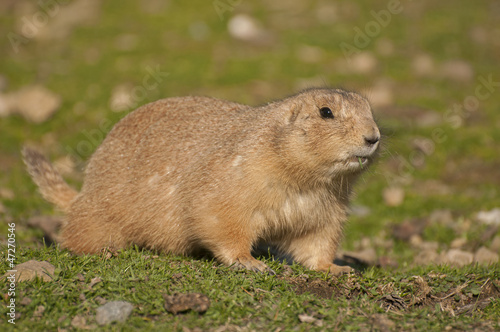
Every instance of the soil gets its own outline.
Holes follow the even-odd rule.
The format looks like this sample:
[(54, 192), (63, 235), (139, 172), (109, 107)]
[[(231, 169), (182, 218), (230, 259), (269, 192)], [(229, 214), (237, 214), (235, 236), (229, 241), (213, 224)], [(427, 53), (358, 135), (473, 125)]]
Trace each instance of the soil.
[(336, 277), (329, 280), (317, 279), (309, 279), (305, 277), (283, 277), (291, 286), (297, 295), (308, 293), (324, 299), (330, 299), (334, 297), (343, 297), (349, 299), (357, 297), (363, 294), (367, 294), (383, 308), (387, 311), (404, 312), (410, 312), (417, 308), (429, 307), (434, 309), (438, 304), (442, 311), (446, 311), (453, 315), (470, 315), (475, 311), (484, 310), (495, 299), (500, 298), (500, 281), (487, 279), (483, 282), (478, 295), (462, 291), (468, 286), (470, 282), (459, 285), (446, 292), (438, 292), (429, 285), (433, 279), (446, 277), (444, 275), (414, 276), (407, 284), (413, 291), (404, 296), (399, 295), (394, 289), (393, 283), (381, 284), (376, 287), (377, 296), (372, 291), (368, 292), (360, 283), (360, 277), (354, 275), (341, 282)]

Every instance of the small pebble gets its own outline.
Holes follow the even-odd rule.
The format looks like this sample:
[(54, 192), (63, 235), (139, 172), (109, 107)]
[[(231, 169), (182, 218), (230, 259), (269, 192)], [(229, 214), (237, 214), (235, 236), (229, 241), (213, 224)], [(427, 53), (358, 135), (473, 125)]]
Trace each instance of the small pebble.
[(377, 58), (370, 52), (367, 51), (354, 54), (348, 59), (348, 66), (351, 71), (358, 74), (367, 74), (371, 73), (375, 71), (379, 64)]
[(414, 57), (412, 61), (412, 69), (415, 75), (418, 76), (430, 76), (435, 73), (435, 64), (433, 59), (430, 55), (426, 54), (419, 54)]
[(238, 14), (231, 18), (228, 24), (228, 29), (231, 36), (237, 39), (248, 41), (258, 39), (262, 32), (259, 27), (259, 23), (252, 17), (248, 15), (244, 14)]
[(462, 82), (469, 82), (473, 80), (474, 76), (474, 72), (471, 65), (467, 62), (462, 60), (452, 60), (445, 62), (441, 65), (440, 72), (443, 77), (453, 81)]
[(387, 206), (389, 206), (394, 207), (399, 206), (403, 203), (405, 195), (403, 188), (399, 187), (389, 187), (385, 189), (384, 188), (383, 195), (384, 201)]
[[(52, 281), (55, 269), (53, 265), (46, 261), (29, 260), (29, 261), (16, 265), (15, 270), (16, 270), (15, 275), (16, 282), (29, 281), (33, 280), (37, 277), (43, 281)], [(10, 276), (10, 273), (8, 273), (3, 276)]]
[(58, 95), (50, 91), (42, 86), (37, 85), (33, 86), (27, 86), (20, 89), (19, 91), (11, 93), (11, 102), (12, 112), (16, 112), (20, 114), (29, 121), (35, 123), (41, 123), (46, 121), (52, 114), (58, 110), (62, 102), (62, 98)]
[(457, 249), (451, 249), (443, 255), (441, 257), (441, 263), (444, 264), (448, 264), (451, 266), (455, 266), (459, 267), (467, 265), (472, 263), (475, 256), (471, 253)]
[(123, 301), (113, 301), (105, 304), (97, 309), (96, 318), (97, 323), (102, 326), (109, 324), (116, 321), (119, 322), (125, 322), (128, 317), (131, 313), (133, 309), (133, 305), (127, 302)]
[(478, 213), (476, 217), (478, 221), (488, 225), (500, 225), (500, 208), (496, 208), (490, 211), (482, 211)]
[(450, 247), (454, 249), (458, 249), (464, 247), (467, 243), (467, 239), (463, 238), (456, 238), (451, 242)]
[(491, 243), (490, 249), (495, 252), (499, 252), (500, 250), (500, 236), (498, 235), (494, 237)]
[(486, 264), (484, 265), (494, 264), (498, 262), (499, 260), (499, 255), (483, 246), (478, 249), (474, 255), (474, 262), (476, 262), (480, 264)]

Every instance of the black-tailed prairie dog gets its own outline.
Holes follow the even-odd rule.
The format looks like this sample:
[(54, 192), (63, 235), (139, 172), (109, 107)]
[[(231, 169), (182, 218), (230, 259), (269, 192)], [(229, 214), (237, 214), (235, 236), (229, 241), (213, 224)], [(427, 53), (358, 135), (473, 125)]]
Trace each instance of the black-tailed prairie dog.
[(354, 182), (372, 161), (379, 144), (380, 134), (367, 100), (356, 93), (333, 89), (309, 89), (286, 99), (255, 107), (207, 97), (185, 97), (164, 99), (142, 106), (117, 123), (91, 158), (86, 168), (82, 190), (78, 192), (68, 186), (46, 159), (34, 150), (25, 147), (23, 154), (30, 173), (44, 197), (64, 211), (66, 215), (61, 234), (63, 246), (75, 253), (95, 253), (106, 247), (123, 248), (131, 244), (177, 254), (186, 254), (209, 250), (221, 263), (256, 271), (270, 271), (267, 265), (251, 256), (252, 248), (262, 242), (271, 244), (308, 268), (337, 274), (351, 270), (332, 263), (341, 238), (350, 194)]

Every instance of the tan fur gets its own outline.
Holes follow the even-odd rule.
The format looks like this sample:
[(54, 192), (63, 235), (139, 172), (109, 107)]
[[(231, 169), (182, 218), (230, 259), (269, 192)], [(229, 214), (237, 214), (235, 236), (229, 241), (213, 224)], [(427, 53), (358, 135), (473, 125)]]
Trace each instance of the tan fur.
[[(333, 261), (342, 233), (350, 193), (354, 181), (372, 160), (378, 146), (379, 131), (373, 119), (371, 109), (366, 99), (355, 93), (328, 89), (311, 89), (286, 99), (255, 108), (227, 101), (204, 97), (188, 97), (164, 99), (144, 106), (131, 113), (115, 125), (89, 162), (81, 192), (76, 196), (43, 157), (30, 150), (25, 150), (26, 162), (44, 197), (67, 212), (67, 221), (62, 230), (63, 245), (76, 253), (95, 253), (104, 247), (122, 248), (132, 244), (178, 254), (188, 254), (202, 250), (210, 250), (221, 263), (265, 272), (269, 267), (251, 256), (251, 250), (260, 240), (272, 244), (308, 268), (339, 274), (351, 269), (334, 265)], [(335, 118), (321, 118), (319, 109), (329, 106)], [(358, 157), (367, 157), (362, 167)]]

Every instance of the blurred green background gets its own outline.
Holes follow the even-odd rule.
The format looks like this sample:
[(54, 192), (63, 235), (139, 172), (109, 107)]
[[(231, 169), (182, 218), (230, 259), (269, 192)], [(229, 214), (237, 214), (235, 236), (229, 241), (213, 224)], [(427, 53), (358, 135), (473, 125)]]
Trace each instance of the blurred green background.
[[(381, 160), (358, 182), (352, 217), (346, 231), (345, 249), (359, 248), (361, 238), (376, 236), (383, 240), (391, 238), (390, 225), (417, 218), (428, 218), (443, 210), (452, 216), (452, 225), (434, 220), (421, 235), (425, 241), (437, 241), (448, 244), (457, 237), (465, 237), (472, 251), (481, 226), (475, 219), (476, 213), (500, 207), (500, 97), (500, 3), (494, 0), (468, 1), (303, 1), (253, 1), (243, 0), (189, 1), (129, 0), (119, 1), (45, 1), (3, 0), (0, 5), (0, 167), (0, 219), (17, 223), (18, 240), (24, 245), (40, 244), (42, 232), (28, 226), (27, 221), (34, 216), (58, 213), (40, 197), (24, 169), (20, 156), (20, 147), (27, 142), (36, 144), (60, 167), (68, 181), (77, 187), (81, 184), (84, 163), (114, 123), (136, 107), (161, 98), (188, 95), (207, 95), (255, 105), (282, 98), (312, 86), (342, 87), (362, 92), (371, 100), (375, 115), (384, 133)], [(36, 112), (47, 105), (48, 114), (35, 121), (29, 112)], [(6, 225), (2, 222), (0, 239), (6, 239)], [(39, 93), (27, 93), (34, 85)], [(50, 100), (59, 105), (50, 110)]]

